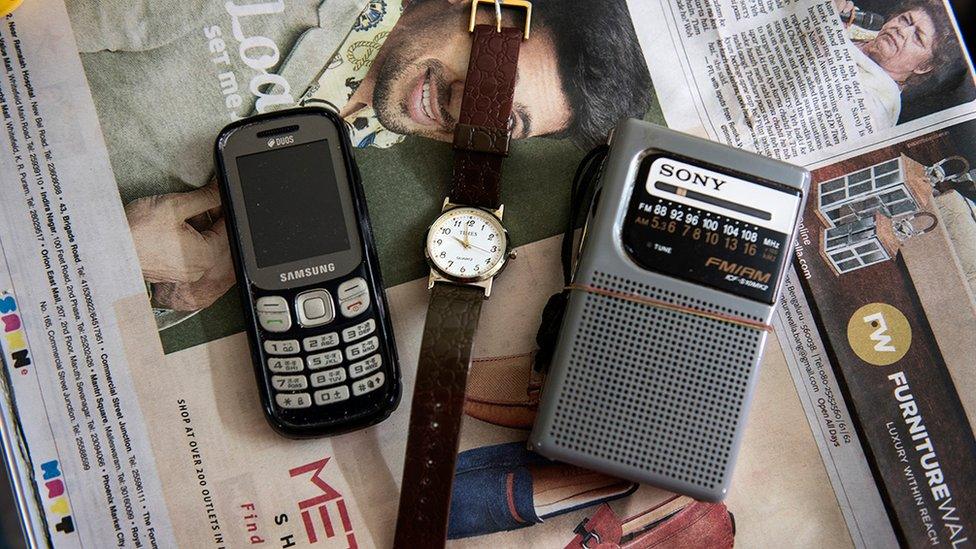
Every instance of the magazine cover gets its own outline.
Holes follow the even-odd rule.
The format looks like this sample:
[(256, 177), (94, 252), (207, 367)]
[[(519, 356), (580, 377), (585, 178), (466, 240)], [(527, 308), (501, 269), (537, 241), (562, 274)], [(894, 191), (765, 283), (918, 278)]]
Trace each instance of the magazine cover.
[[(468, 57), (468, 2), (441, 0), (385, 0), (370, 2), (312, 0), (284, 5), (271, 2), (245, 8), (213, 2), (158, 4), (126, 25), (125, 13), (115, 2), (68, 2), (69, 12), (136, 245), (167, 353), (243, 330), (229, 255), (222, 243), (224, 228), (214, 204), (212, 145), (216, 128), (249, 114), (303, 103), (331, 105), (349, 121), (383, 261), (384, 279), (394, 285), (425, 273), (423, 256), (401, 248), (405, 242), (418, 243), (446, 193), (451, 150), (448, 143), (458, 111)], [(534, 40), (527, 41), (520, 55), (521, 78), (515, 94), (514, 134), (521, 152), (510, 159), (505, 199), (515, 245), (559, 233), (567, 214), (551, 198), (568, 198), (568, 181), (585, 151), (603, 138), (619, 119), (657, 113), (652, 85), (624, 2), (606, 2), (606, 8), (582, 25), (572, 15), (586, 6), (561, 3), (555, 10), (544, 1), (535, 3)], [(172, 249), (186, 243), (176, 231), (160, 232), (158, 214), (172, 198), (164, 195), (196, 189), (200, 192), (179, 198), (197, 204), (194, 232), (205, 236), (195, 247)], [(436, 98), (437, 120), (423, 114), (430, 101)], [(583, 66), (607, 69), (579, 71)]]

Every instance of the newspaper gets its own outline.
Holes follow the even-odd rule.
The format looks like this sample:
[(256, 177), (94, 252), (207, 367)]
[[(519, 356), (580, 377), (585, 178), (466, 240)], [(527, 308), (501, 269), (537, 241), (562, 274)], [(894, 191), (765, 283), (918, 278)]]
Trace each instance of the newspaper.
[[(213, 208), (211, 146), (219, 127), (242, 116), (303, 103), (330, 105), (350, 122), (387, 284), (406, 394), (412, 391), (427, 296), (423, 255), (413, 252), (446, 193), (450, 131), (419, 119), (408, 103), (425, 73), (449, 119), (467, 58), (466, 3), (447, 0), (310, 0), (303, 2), (68, 2), (36, 0), (2, 21), (0, 100), (4, 124), (0, 161), (0, 317), (3, 327), (3, 445), (30, 540), (37, 545), (92, 547), (391, 546), (409, 411), (409, 397), (388, 420), (371, 429), (328, 439), (292, 442), (273, 434), (261, 415), (219, 210)], [(798, 262), (779, 313), (778, 342), (769, 344), (731, 493), (725, 504), (697, 504), (648, 486), (639, 486), (543, 460), (524, 449), (539, 381), (531, 370), (535, 333), (546, 298), (561, 288), (558, 251), (572, 173), (581, 156), (622, 116), (638, 117), (824, 170), (862, 153), (914, 143), (922, 167), (968, 152), (953, 149), (962, 133), (942, 134), (974, 117), (971, 63), (950, 47), (927, 45), (943, 54), (936, 87), (898, 105), (900, 85), (874, 67), (832, 2), (604, 2), (581, 23), (578, 15), (587, 3), (535, 1), (533, 35), (521, 53), (522, 78), (516, 91), (515, 152), (506, 164), (506, 217), (520, 254), (496, 285), (483, 313), (467, 395), (450, 530), (451, 546), (555, 546), (572, 541), (575, 527), (608, 503), (626, 538), (649, 546), (674, 529), (700, 543), (755, 545), (886, 546), (906, 540), (905, 527), (886, 511), (861, 427), (845, 404), (849, 391), (827, 351), (837, 343), (811, 323), (811, 289)], [(936, 231), (919, 214), (917, 236), (896, 252), (915, 281), (922, 304), (960, 398), (974, 398), (970, 337), (965, 337), (974, 272), (972, 205), (963, 194), (965, 171), (943, 164)], [(968, 538), (972, 518), (959, 504), (960, 528), (932, 527), (943, 544)], [(505, 478), (520, 478), (509, 494), (525, 513), (512, 515), (506, 504)], [(950, 256), (928, 253), (936, 237)], [(614, 71), (575, 71), (609, 62)], [(942, 40), (958, 41), (951, 19)], [(962, 400), (972, 425), (974, 402)], [(947, 279), (968, 281), (941, 290)]]

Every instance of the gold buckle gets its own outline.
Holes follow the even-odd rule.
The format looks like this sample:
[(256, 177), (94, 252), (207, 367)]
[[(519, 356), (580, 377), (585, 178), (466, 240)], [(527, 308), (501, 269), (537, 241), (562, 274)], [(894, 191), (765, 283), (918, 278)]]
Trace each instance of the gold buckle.
[(496, 24), (497, 32), (501, 32), (501, 8), (504, 7), (522, 8), (526, 10), (526, 17), (523, 36), (525, 40), (529, 39), (530, 34), (532, 6), (530, 0), (472, 0), (472, 5), (469, 26), (469, 32), (473, 32), (475, 27), (476, 15), (479, 4), (485, 3), (494, 5), (495, 9)]

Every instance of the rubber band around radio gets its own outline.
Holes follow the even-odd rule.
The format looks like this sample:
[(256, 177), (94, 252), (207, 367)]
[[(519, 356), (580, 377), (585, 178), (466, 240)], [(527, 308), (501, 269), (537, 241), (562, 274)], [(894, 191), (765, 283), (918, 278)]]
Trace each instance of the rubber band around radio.
[(639, 295), (613, 291), (589, 285), (573, 283), (564, 287), (568, 290), (586, 292), (624, 300), (673, 311), (680, 312), (768, 332), (772, 332), (773, 328), (771, 325), (737, 316), (714, 312), (709, 312), (685, 306), (675, 304)]

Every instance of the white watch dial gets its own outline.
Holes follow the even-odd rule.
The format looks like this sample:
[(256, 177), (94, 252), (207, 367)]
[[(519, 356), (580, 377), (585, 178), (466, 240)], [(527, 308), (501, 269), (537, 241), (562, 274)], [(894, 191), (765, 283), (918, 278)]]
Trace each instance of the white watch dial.
[(437, 270), (453, 278), (473, 280), (493, 275), (505, 258), (507, 244), (505, 232), (499, 220), (493, 215), (481, 209), (470, 207), (461, 207), (446, 211), (432, 224), (427, 237), (427, 253)]

